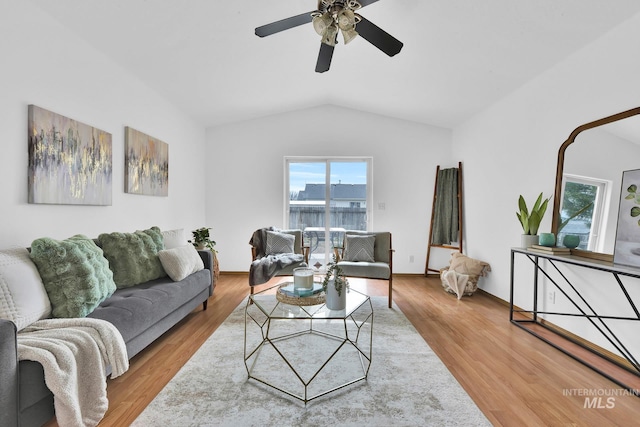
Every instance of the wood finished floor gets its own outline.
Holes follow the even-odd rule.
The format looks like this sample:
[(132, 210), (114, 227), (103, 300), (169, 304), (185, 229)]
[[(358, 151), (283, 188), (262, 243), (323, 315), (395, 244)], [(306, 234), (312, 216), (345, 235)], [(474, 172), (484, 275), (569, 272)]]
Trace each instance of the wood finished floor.
[[(628, 426), (639, 425), (640, 399), (632, 396), (616, 396), (611, 408), (604, 396), (599, 407), (585, 408), (585, 395), (565, 396), (565, 390), (610, 391), (620, 390), (616, 385), (598, 374), (510, 323), (508, 308), (492, 297), (481, 293), (459, 300), (442, 290), (439, 279), (419, 276), (399, 276), (394, 278), (394, 301), (494, 426)], [(205, 312), (200, 307), (131, 361), (130, 369), (124, 376), (108, 381), (109, 409), (100, 426), (127, 426), (136, 418), (201, 345), (248, 294), (248, 275), (223, 273)], [(371, 295), (387, 295), (387, 281), (352, 279), (350, 285)], [(276, 284), (282, 278), (272, 280), (269, 284)], [(46, 426), (56, 426), (53, 419)]]

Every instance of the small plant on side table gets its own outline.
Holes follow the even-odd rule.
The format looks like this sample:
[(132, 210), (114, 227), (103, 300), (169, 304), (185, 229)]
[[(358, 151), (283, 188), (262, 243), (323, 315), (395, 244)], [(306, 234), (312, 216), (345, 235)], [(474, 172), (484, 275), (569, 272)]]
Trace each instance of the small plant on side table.
[(210, 239), (210, 233), (211, 227), (203, 227), (196, 230), (192, 231), (193, 236), (193, 240), (187, 241), (192, 244), (196, 249), (201, 250), (207, 249), (212, 252), (213, 260), (213, 269), (214, 285), (218, 280), (220, 275), (219, 262), (218, 264), (217, 252), (218, 252), (215, 248), (216, 242)]
[(189, 243), (192, 243), (196, 249), (208, 249), (215, 253), (218, 251), (215, 248), (216, 242), (210, 239), (210, 227), (203, 227), (196, 230), (192, 231), (193, 236), (193, 240), (189, 240)]

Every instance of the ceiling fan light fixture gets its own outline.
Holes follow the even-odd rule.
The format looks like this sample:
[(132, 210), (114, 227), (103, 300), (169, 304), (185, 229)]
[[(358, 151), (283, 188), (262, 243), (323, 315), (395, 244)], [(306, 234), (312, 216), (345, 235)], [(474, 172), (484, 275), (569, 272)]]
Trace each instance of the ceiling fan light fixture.
[(349, 0), (345, 2), (347, 7), (350, 9), (355, 11), (356, 10), (360, 9), (362, 6), (357, 0)]
[(333, 24), (329, 26), (328, 26), (322, 36), (322, 43), (326, 44), (330, 46), (335, 46), (337, 43), (337, 39), (338, 29), (337, 25)]
[(313, 26), (315, 30), (319, 35), (324, 36), (324, 35), (328, 28), (332, 25), (334, 21), (330, 13), (326, 12), (323, 14), (314, 16), (312, 20)]
[(352, 29), (348, 30), (342, 30), (342, 34), (344, 41), (345, 45), (349, 43), (355, 39), (358, 35), (358, 33), (355, 29)]
[(344, 31), (347, 31), (351, 29), (355, 29), (356, 21), (355, 15), (353, 11), (348, 9), (342, 9), (337, 16), (337, 23), (339, 28)]

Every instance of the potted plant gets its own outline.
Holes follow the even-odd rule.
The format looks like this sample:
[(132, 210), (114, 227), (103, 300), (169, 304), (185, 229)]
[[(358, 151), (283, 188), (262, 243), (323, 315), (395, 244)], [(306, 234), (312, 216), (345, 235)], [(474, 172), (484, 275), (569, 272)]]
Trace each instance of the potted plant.
[(349, 284), (345, 276), (343, 271), (338, 264), (335, 254), (327, 266), (327, 270), (324, 278), (322, 284), (326, 297), (326, 306), (332, 310), (343, 310), (346, 306), (346, 293), (348, 292)]
[(217, 256), (217, 252), (218, 252), (215, 248), (216, 242), (211, 239), (210, 233), (211, 227), (202, 227), (192, 231), (193, 240), (189, 240), (189, 243), (192, 243), (195, 248), (199, 250), (207, 249), (211, 251), (213, 256), (213, 264), (214, 272), (213, 270), (214, 284), (219, 278), (220, 273), (219, 266)]
[(193, 241), (189, 239), (189, 243), (192, 243), (196, 249), (201, 250), (208, 249), (215, 253), (216, 252), (215, 248), (216, 242), (210, 239), (210, 227), (203, 227), (196, 230), (192, 231), (193, 237)]
[(518, 202), (519, 212), (516, 212), (517, 217), (522, 226), (523, 230), (521, 245), (524, 248), (530, 247), (531, 245), (538, 244), (538, 230), (542, 219), (546, 211), (549, 200), (551, 198), (543, 199), (543, 193), (540, 193), (530, 212), (528, 209), (526, 203), (522, 195), (520, 195)]

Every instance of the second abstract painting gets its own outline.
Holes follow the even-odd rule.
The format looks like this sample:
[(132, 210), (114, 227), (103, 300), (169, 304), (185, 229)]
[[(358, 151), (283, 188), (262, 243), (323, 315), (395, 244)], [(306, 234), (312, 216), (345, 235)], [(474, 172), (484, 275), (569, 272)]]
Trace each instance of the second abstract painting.
[(168, 196), (169, 172), (168, 144), (155, 138), (129, 127), (125, 127), (125, 192), (129, 193), (156, 196)]

